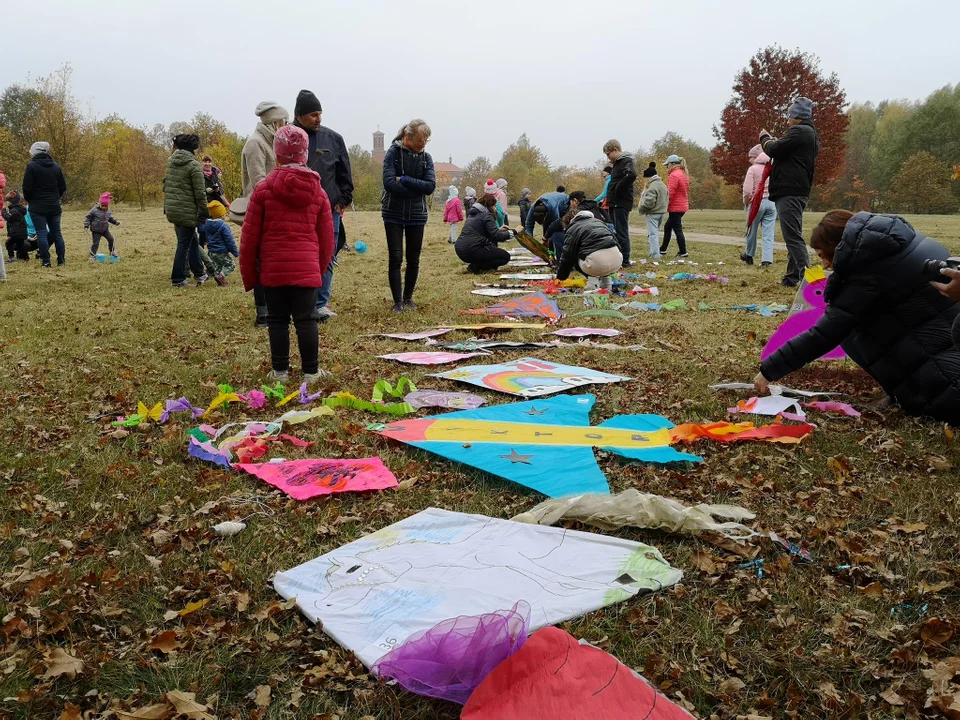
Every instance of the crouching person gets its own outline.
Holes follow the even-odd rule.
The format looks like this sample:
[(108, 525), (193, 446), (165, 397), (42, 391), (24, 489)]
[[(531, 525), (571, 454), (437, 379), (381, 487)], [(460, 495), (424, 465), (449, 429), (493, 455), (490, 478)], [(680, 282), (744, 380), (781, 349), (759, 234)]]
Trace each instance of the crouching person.
[(610, 289), (611, 283), (610, 275), (622, 267), (623, 257), (616, 238), (606, 223), (599, 219), (588, 209), (578, 212), (571, 220), (565, 232), (565, 241), (557, 272), (557, 280), (566, 280), (575, 266), (586, 276), (600, 278), (600, 289)]

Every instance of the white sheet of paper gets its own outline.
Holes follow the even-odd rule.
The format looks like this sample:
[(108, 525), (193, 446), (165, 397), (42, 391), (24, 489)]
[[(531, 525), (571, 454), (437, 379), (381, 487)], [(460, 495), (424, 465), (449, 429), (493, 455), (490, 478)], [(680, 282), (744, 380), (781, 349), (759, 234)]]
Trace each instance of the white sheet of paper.
[(805, 413), (796, 399), (787, 396), (779, 395), (768, 395), (751, 399), (756, 401), (754, 405), (748, 410), (741, 410), (740, 413), (770, 416), (774, 417), (784, 412), (791, 412), (802, 418), (806, 417)]
[(683, 572), (670, 566), (655, 548), (619, 538), (430, 508), (273, 577), (274, 588), (286, 599), (296, 598), (297, 607), (313, 622), (323, 622), (323, 631), (345, 648), (352, 650), (367, 667), (412, 635), (453, 617), (478, 615), (512, 607), (521, 598), (531, 604), (531, 629), (561, 622), (627, 599), (643, 590), (658, 590), (679, 582)]

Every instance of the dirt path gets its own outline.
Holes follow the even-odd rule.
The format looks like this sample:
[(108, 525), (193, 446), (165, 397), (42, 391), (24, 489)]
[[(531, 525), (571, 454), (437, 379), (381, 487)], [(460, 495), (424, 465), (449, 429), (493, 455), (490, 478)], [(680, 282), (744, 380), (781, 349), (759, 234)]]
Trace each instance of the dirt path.
[[(743, 238), (739, 238), (728, 236), (699, 233), (685, 231), (684, 233), (688, 242), (701, 242), (736, 246), (743, 244)], [(639, 236), (646, 237), (646, 228), (631, 228), (630, 232), (632, 236)], [(785, 250), (786, 246), (781, 242), (774, 242), (775, 249)]]

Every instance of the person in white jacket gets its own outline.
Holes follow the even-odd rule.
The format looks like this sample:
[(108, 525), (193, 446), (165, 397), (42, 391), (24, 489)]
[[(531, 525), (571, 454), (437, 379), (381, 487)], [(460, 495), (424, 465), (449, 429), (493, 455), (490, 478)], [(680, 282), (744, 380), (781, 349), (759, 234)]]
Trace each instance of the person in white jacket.
[(772, 266), (773, 260), (774, 238), (777, 212), (775, 203), (769, 199), (769, 177), (764, 177), (764, 169), (771, 161), (758, 144), (751, 148), (748, 154), (751, 164), (747, 171), (743, 185), (743, 200), (748, 221), (752, 203), (757, 193), (762, 193), (758, 212), (747, 230), (744, 252), (740, 256), (742, 261), (753, 266), (757, 248), (757, 232), (762, 231), (761, 265), (765, 267)]

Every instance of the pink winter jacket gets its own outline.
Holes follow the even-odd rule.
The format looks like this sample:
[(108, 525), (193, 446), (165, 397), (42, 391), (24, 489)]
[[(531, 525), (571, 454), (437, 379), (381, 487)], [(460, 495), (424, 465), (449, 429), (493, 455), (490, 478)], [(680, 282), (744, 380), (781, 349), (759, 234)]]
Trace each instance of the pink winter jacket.
[(459, 197), (454, 197), (447, 201), (445, 207), (443, 219), (443, 223), (453, 223), (462, 222), (465, 216), (463, 206)]
[[(743, 200), (745, 206), (749, 206), (763, 175), (764, 165), (770, 163), (770, 159), (765, 153), (761, 152), (748, 169), (743, 184)], [(763, 199), (768, 199), (769, 195), (769, 180), (764, 186)]]
[(689, 178), (682, 168), (678, 167), (672, 170), (668, 176), (667, 185), (669, 197), (668, 212), (687, 212), (689, 208), (688, 190), (689, 186)]

